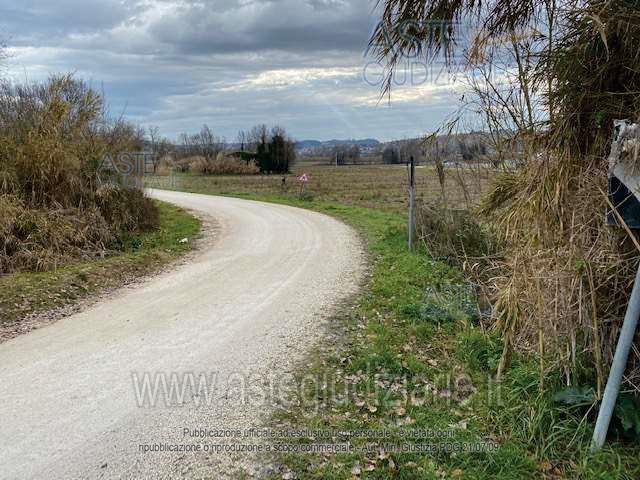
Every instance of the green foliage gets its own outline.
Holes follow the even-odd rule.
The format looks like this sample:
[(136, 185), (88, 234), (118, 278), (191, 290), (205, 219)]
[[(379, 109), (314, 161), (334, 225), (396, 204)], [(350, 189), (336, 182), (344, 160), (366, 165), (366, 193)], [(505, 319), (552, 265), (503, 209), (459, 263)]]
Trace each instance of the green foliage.
[[(611, 430), (616, 431), (622, 436), (631, 439), (640, 440), (640, 406), (638, 400), (632, 394), (626, 393), (622, 393), (618, 396), (614, 410), (614, 418), (612, 423)], [(589, 415), (593, 406), (598, 404), (594, 390), (591, 386), (579, 386), (575, 387), (571, 387), (558, 391), (553, 397), (554, 402), (578, 409), (584, 416)]]
[(255, 153), (254, 153), (242, 151), (240, 152), (236, 152), (239, 157), (239, 158), (247, 163), (255, 161), (256, 157)]
[(496, 371), (503, 349), (503, 344), (501, 339), (495, 335), (491, 335), (473, 328), (467, 330), (458, 334), (456, 351), (457, 357), (467, 365), (472, 371), (492, 373)]
[(263, 137), (257, 147), (256, 160), (261, 172), (266, 173), (288, 173), (295, 160), (295, 151), (293, 142), (287, 139), (283, 131), (276, 130), (270, 138)]
[(553, 398), (555, 402), (571, 406), (591, 406), (595, 400), (595, 390), (590, 386), (582, 386), (580, 387), (571, 387), (560, 391), (555, 394)]
[(476, 317), (478, 310), (474, 289), (470, 284), (444, 285), (427, 286), (419, 303), (407, 303), (401, 310), (404, 315), (414, 320), (428, 321), (436, 324), (447, 323), (451, 323), (457, 321), (466, 321)]
[(620, 423), (623, 434), (632, 438), (635, 438), (635, 440), (640, 441), (640, 403), (633, 395), (627, 394), (621, 394), (618, 399), (615, 409), (615, 414)]

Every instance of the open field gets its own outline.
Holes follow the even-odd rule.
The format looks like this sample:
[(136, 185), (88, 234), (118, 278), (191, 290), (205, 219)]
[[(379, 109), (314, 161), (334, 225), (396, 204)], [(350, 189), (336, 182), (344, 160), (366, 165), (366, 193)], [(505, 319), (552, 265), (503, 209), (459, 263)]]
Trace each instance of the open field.
[[(296, 178), (304, 172), (311, 178), (305, 189), (309, 196), (318, 201), (339, 202), (344, 204), (399, 212), (406, 209), (408, 181), (407, 167), (398, 165), (352, 166), (333, 167), (327, 166), (305, 166), (297, 165), (291, 174), (284, 176), (286, 183), (283, 187), (282, 175), (228, 176), (198, 176), (185, 174), (172, 177), (175, 184), (171, 185), (169, 177), (147, 177), (147, 185), (160, 188), (168, 188), (201, 193), (233, 195), (279, 195), (284, 193), (293, 194), (299, 192), (300, 186)], [(446, 170), (445, 182), (446, 202), (453, 207), (462, 208), (474, 205), (482, 194), (488, 187), (492, 173), (486, 170), (480, 171), (450, 169)], [(441, 197), (441, 189), (435, 168), (423, 166), (416, 168), (416, 199), (437, 200)]]

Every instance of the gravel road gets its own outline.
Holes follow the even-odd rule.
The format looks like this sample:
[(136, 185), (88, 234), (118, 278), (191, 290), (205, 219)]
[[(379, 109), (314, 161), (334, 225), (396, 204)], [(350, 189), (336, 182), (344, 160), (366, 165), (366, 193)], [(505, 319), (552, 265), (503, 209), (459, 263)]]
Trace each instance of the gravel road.
[(152, 196), (215, 218), (216, 227), (203, 242), (203, 247), (183, 264), (132, 287), (122, 289), (84, 311), (0, 345), (0, 479), (171, 478), (220, 478), (223, 474), (246, 470), (259, 477), (263, 473), (251, 455), (217, 453), (215, 445), (232, 444), (213, 435), (238, 435), (220, 430), (260, 428), (262, 418), (272, 411), (274, 392), (285, 382), (294, 363), (321, 337), (328, 315), (338, 303), (356, 290), (364, 274), (364, 257), (358, 237), (350, 228), (328, 216), (295, 208), (236, 199), (163, 191), (150, 191)]

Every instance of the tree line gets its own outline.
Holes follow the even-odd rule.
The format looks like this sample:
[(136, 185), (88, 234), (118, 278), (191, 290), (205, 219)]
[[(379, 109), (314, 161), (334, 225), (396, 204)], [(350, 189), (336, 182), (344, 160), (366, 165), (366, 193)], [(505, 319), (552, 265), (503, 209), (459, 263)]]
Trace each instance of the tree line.
[(246, 166), (255, 164), (261, 173), (288, 173), (296, 159), (295, 148), (295, 143), (287, 133), (285, 129), (279, 126), (269, 127), (263, 124), (239, 132), (235, 143), (227, 142), (223, 137), (216, 135), (210, 127), (205, 123), (198, 132), (193, 134), (183, 133), (179, 135), (178, 142), (174, 144), (158, 135), (158, 127), (152, 127), (147, 131), (148, 145), (154, 156), (159, 161), (165, 156), (169, 154), (173, 156), (177, 165), (188, 169), (188, 165), (196, 158), (201, 162), (215, 162), (221, 155), (245, 162)]

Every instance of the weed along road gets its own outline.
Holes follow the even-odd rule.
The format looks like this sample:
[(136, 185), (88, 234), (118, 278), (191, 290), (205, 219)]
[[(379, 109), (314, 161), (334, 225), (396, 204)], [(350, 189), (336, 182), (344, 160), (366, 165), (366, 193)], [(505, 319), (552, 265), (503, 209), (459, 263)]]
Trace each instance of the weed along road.
[(0, 479), (85, 478), (219, 478), (221, 472), (250, 468), (251, 454), (223, 454), (202, 446), (233, 442), (233, 438), (216, 436), (214, 431), (229, 430), (242, 431), (261, 426), (261, 418), (269, 412), (294, 363), (321, 336), (323, 322), (339, 302), (355, 291), (363, 275), (363, 253), (358, 237), (350, 228), (328, 216), (295, 208), (236, 199), (154, 190), (149, 195), (211, 217), (216, 225), (188, 261), (150, 279), (118, 291), (81, 312), (0, 345)]

